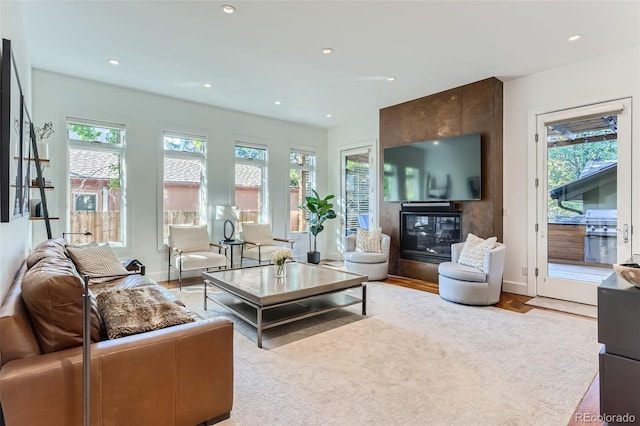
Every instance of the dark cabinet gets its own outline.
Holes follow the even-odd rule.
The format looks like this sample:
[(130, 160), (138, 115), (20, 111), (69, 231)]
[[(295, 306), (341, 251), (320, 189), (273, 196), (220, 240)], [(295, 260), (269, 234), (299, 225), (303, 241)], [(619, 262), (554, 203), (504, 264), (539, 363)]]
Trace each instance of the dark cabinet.
[[(628, 424), (629, 415), (640, 420), (640, 289), (619, 277), (614, 273), (601, 284), (598, 289), (598, 341), (603, 344), (599, 357), (600, 385), (600, 407), (601, 415), (611, 418), (609, 424)], [(635, 263), (640, 259), (634, 259)]]

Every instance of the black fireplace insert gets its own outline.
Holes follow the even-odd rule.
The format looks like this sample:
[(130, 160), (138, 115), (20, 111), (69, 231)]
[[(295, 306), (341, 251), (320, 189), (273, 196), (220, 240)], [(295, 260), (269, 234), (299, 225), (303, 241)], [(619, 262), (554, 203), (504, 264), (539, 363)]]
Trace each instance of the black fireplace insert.
[(410, 207), (405, 210), (404, 206), (401, 212), (400, 258), (433, 263), (439, 263), (451, 260), (451, 244), (461, 242), (461, 212), (445, 208), (425, 207)]

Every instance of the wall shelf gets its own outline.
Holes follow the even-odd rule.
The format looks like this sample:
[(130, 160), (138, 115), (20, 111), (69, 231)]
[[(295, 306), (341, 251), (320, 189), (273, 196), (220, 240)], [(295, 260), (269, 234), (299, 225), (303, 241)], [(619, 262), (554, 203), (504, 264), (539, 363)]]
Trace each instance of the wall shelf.
[[(41, 220), (45, 220), (45, 218), (43, 217), (30, 217), (29, 220), (39, 221)], [(57, 217), (50, 217), (47, 219), (52, 220), (58, 220), (61, 218)]]
[[(48, 159), (39, 159), (41, 167), (49, 167), (50, 165), (50, 160)], [(37, 160), (34, 158), (27, 158), (31, 161), (34, 162)], [(17, 156), (14, 156), (15, 161), (21, 159)], [(25, 156), (24, 160), (25, 159), (27, 159)]]

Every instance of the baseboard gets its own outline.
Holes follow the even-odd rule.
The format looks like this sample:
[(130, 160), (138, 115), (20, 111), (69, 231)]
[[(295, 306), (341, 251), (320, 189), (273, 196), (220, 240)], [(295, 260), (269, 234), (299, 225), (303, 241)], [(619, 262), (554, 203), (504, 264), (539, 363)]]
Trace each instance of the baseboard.
[(528, 295), (528, 287), (526, 283), (521, 283), (509, 281), (503, 281), (502, 291), (505, 292), (523, 295)]

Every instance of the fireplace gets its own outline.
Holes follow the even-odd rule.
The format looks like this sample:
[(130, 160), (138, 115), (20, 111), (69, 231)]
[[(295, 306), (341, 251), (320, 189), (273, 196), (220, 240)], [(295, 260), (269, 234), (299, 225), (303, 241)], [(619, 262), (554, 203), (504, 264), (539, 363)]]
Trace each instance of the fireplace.
[(403, 205), (400, 216), (400, 258), (433, 263), (439, 263), (451, 260), (451, 244), (461, 242), (461, 218), (462, 212), (453, 210), (452, 205), (422, 206)]

